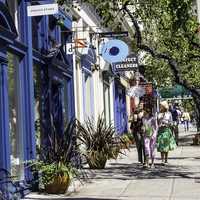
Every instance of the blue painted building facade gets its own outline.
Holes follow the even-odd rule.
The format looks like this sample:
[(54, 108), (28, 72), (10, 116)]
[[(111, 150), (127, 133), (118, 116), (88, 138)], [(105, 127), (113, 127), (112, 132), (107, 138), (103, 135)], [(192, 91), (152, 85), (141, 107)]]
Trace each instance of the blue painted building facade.
[[(4, 168), (10, 171), (12, 175), (16, 176), (18, 180), (30, 180), (30, 174), (24, 168), (24, 161), (36, 158), (36, 147), (37, 143), (44, 145), (48, 143), (48, 136), (51, 132), (51, 128), (50, 123), (52, 119), (55, 124), (58, 124), (56, 128), (58, 133), (62, 133), (64, 127), (64, 123), (75, 116), (74, 106), (73, 75), (73, 65), (72, 56), (66, 56), (65, 49), (66, 42), (71, 41), (71, 35), (72, 19), (61, 10), (55, 15), (32, 17), (27, 17), (27, 5), (31, 4), (24, 0), (17, 0), (13, 1), (7, 0), (0, 0), (0, 153), (0, 168)], [(51, 1), (45, 1), (45, 3), (51, 3)], [(34, 1), (35, 5), (40, 2)], [(40, 128), (37, 130), (38, 123)]]
[(116, 130), (118, 134), (122, 135), (123, 133), (127, 133), (128, 129), (128, 120), (126, 104), (126, 88), (123, 86), (118, 78), (115, 78), (114, 83), (114, 91), (114, 117)]

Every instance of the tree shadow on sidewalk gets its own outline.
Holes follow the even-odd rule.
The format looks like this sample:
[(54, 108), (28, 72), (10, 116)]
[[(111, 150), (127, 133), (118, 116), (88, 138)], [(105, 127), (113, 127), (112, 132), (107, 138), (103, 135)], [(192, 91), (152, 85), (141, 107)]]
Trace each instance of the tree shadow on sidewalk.
[(100, 171), (99, 170), (95, 170), (94, 172), (95, 176), (94, 176), (90, 179), (114, 179), (125, 180), (146, 179), (168, 179), (172, 178), (179, 179), (177, 178), (193, 179), (193, 178), (198, 176), (200, 173), (191, 171), (190, 167), (178, 166), (173, 165), (163, 166), (156, 164), (154, 169), (145, 169), (135, 163), (130, 164), (122, 163), (118, 164), (112, 163), (108, 167)]
[(115, 199), (111, 199), (105, 198), (107, 199), (103, 198), (90, 198), (86, 197), (88, 198), (67, 198), (67, 200), (118, 200), (120, 199), (116, 199), (115, 197)]
[[(116, 199), (111, 198), (113, 199), (103, 198), (96, 198), (90, 197), (92, 198), (86, 197), (74, 197), (76, 198), (69, 197), (65, 196), (67, 197), (55, 198), (49, 198), (47, 199), (50, 200), (120, 200), (115, 198)], [(35, 198), (30, 197), (32, 198), (27, 197), (29, 198), (25, 198), (24, 200), (28, 199), (31, 200), (35, 200), (33, 199), (38, 200), (43, 200), (40, 198), (41, 199)], [(44, 200), (48, 198), (44, 198), (43, 198)]]
[(189, 146), (193, 145), (193, 140), (191, 139), (195, 136), (193, 135), (191, 136), (189, 136), (185, 137), (187, 136), (181, 137), (180, 136), (178, 140), (179, 146)]

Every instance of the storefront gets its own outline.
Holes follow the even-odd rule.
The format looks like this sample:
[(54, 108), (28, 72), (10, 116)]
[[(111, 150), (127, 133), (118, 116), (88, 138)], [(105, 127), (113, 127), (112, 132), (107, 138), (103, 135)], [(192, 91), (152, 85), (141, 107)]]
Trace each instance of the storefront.
[[(58, 133), (62, 134), (65, 123), (75, 116), (74, 111), (73, 69), (72, 57), (66, 55), (63, 44), (71, 40), (70, 31), (72, 22), (71, 18), (61, 11), (56, 16), (27, 17), (27, 7), (28, 3), (25, 1), (9, 1), (0, 1), (0, 153), (0, 168), (4, 168), (11, 172), (11, 175), (16, 177), (16, 181), (26, 180), (30, 180), (31, 176), (28, 170), (24, 168), (24, 161), (36, 158), (36, 141), (39, 145), (48, 143), (47, 137), (51, 132), (51, 128), (50, 124), (52, 115)], [(55, 23), (62, 18), (62, 27)], [(37, 130), (36, 125), (40, 126)]]
[[(73, 60), (72, 55), (66, 55), (66, 43), (71, 41), (71, 31), (72, 21), (70, 17), (61, 11), (57, 15), (53, 15), (34, 18), (32, 25), (33, 49), (33, 62), (34, 66), (33, 71), (34, 77), (34, 94), (35, 116), (35, 122), (37, 143), (37, 147), (41, 146), (45, 146), (49, 144), (49, 137), (52, 133), (52, 125), (55, 125), (56, 134), (62, 135), (67, 122), (68, 122), (75, 117), (73, 74)], [(60, 21), (62, 18), (62, 24)]]
[[(0, 1), (0, 153), (0, 167), (6, 169), (11, 172), (11, 176), (15, 176), (16, 181), (24, 180), (25, 176), (28, 178), (28, 174), (24, 173), (24, 160), (35, 158), (35, 152), (34, 123), (33, 119), (34, 113), (31, 106), (32, 104), (33, 91), (32, 78), (32, 64), (29, 60), (31, 52), (28, 46), (28, 39), (25, 35), (25, 30), (30, 22), (24, 15), (26, 12), (26, 6), (24, 2), (15, 0), (11, 3), (10, 1)], [(24, 13), (19, 12), (19, 10), (24, 10)], [(23, 21), (23, 23), (19, 22)]]

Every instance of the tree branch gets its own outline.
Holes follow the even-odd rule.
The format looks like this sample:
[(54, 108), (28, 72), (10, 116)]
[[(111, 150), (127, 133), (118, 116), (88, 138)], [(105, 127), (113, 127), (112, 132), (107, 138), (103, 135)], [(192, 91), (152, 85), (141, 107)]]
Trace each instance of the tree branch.
[(196, 90), (194, 86), (192, 86), (185, 80), (181, 78), (178, 68), (178, 65), (175, 59), (164, 53), (158, 53), (152, 48), (142, 43), (142, 36), (141, 32), (140, 27), (136, 18), (133, 13), (129, 10), (128, 5), (124, 5), (123, 8), (130, 18), (133, 24), (135, 30), (136, 42), (138, 48), (150, 54), (151, 54), (151, 56), (157, 59), (162, 59), (168, 62), (169, 65), (174, 75), (175, 81), (177, 83), (183, 86), (190, 91), (196, 95), (200, 98), (200, 93)]

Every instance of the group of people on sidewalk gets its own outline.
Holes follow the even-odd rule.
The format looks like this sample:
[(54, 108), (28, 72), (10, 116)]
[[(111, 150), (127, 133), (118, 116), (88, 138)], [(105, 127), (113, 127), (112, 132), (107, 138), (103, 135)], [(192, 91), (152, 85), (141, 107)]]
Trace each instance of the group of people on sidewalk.
[(169, 109), (168, 101), (164, 101), (160, 103), (160, 113), (153, 113), (151, 109), (147, 108), (139, 110), (134, 113), (130, 128), (131, 128), (135, 141), (138, 154), (138, 160), (145, 168), (154, 167), (155, 153), (156, 146), (157, 147), (157, 151), (161, 153), (161, 157), (162, 165), (168, 164), (168, 153), (176, 148), (176, 143), (173, 133), (172, 135), (171, 125), (173, 124), (172, 115)]
[[(174, 106), (170, 106), (169, 112), (170, 111), (172, 113), (172, 117), (174, 125), (177, 125), (182, 124), (184, 127), (185, 131), (189, 131), (189, 124), (191, 121), (190, 113), (186, 110), (188, 109), (184, 110), (183, 108), (181, 109), (175, 104)], [(194, 117), (193, 115), (193, 119), (194, 121)]]

